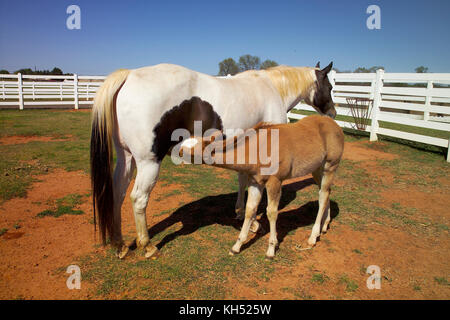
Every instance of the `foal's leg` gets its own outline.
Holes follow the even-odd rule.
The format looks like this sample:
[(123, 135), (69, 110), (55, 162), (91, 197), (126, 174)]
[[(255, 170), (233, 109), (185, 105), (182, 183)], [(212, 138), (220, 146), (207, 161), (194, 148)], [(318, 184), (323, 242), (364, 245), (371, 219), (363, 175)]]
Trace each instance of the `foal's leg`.
[(116, 145), (117, 163), (114, 172), (113, 180), (114, 190), (114, 211), (113, 226), (112, 243), (119, 248), (118, 256), (121, 258), (125, 257), (128, 251), (128, 246), (124, 245), (121, 230), (121, 207), (135, 167), (135, 164), (131, 154), (127, 151)]
[[(328, 200), (326, 209), (323, 217), (321, 233), (326, 233), (331, 218), (330, 213), (330, 201)], [(323, 173), (323, 166), (322, 166), (312, 173), (314, 179), (320, 190), (321, 186), (321, 182)]]
[(337, 165), (332, 166), (330, 163), (326, 163), (323, 170), (322, 178), (320, 182), (319, 201), (319, 208), (318, 212), (311, 234), (310, 238), (308, 240), (308, 244), (312, 246), (315, 245), (318, 236), (320, 236), (321, 230), (321, 224), (323, 217), (324, 213), (329, 207), (329, 200), (330, 190), (332, 182), (335, 172), (337, 168)]
[(147, 227), (146, 216), (146, 209), (150, 194), (155, 184), (159, 173), (160, 165), (159, 163), (149, 160), (136, 160), (137, 172), (136, 180), (131, 195), (131, 200), (135, 219), (137, 234), (137, 238), (136, 243), (138, 247), (142, 247), (146, 249), (145, 257), (150, 257), (157, 252), (157, 248), (150, 243)]
[(251, 183), (248, 189), (248, 197), (246, 207), (245, 218), (238, 240), (232, 248), (230, 254), (239, 253), (242, 245), (247, 239), (248, 233), (253, 221), (255, 220), (257, 209), (261, 199), (264, 187), (261, 185), (255, 183)]
[(330, 220), (331, 220), (330, 209), (330, 200), (328, 199), (326, 207), (325, 212), (322, 223), (322, 227), (321, 231), (323, 234), (327, 232)]
[(273, 258), (275, 254), (275, 249), (278, 244), (276, 228), (276, 222), (278, 214), (278, 208), (281, 195), (281, 181), (275, 177), (271, 177), (266, 184), (267, 195), (268, 201), (267, 211), (267, 215), (270, 225), (270, 233), (268, 251), (267, 249), (266, 256), (269, 258)]
[(238, 196), (235, 207), (236, 217), (236, 218), (240, 220), (244, 219), (245, 213), (244, 211), (245, 207), (245, 191), (247, 187), (248, 183), (248, 175), (244, 173), (239, 172), (238, 175), (239, 185)]

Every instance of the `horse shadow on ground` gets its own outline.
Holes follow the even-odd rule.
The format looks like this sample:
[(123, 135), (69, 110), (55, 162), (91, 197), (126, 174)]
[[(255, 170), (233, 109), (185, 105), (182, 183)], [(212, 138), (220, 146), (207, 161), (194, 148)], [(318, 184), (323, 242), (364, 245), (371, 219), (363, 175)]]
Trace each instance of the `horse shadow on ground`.
[[(173, 240), (182, 235), (188, 235), (203, 227), (214, 224), (234, 227), (237, 231), (240, 231), (243, 221), (237, 220), (234, 208), (237, 197), (237, 192), (225, 194), (213, 196), (208, 196), (184, 205), (179, 208), (168, 217), (154, 225), (148, 230), (150, 238), (163, 231), (175, 224), (181, 222), (182, 228), (165, 236), (156, 246), (160, 249)], [(300, 207), (280, 213), (277, 220), (277, 231), (279, 244), (281, 244), (288, 233), (293, 230), (313, 224), (316, 218), (318, 209), (318, 200), (308, 202)], [(314, 179), (310, 178), (301, 181), (289, 184), (283, 186), (281, 200), (280, 198), (279, 210), (281, 210), (290, 204), (296, 197), (297, 192), (310, 185), (315, 184)], [(267, 197), (265, 192), (258, 209), (258, 215), (262, 215), (259, 221), (262, 227), (258, 233), (242, 246), (242, 251), (249, 247), (259, 239), (269, 233), (269, 223), (265, 211), (267, 204)], [(333, 201), (331, 201), (331, 219), (334, 219), (339, 213), (339, 206)], [(131, 250), (136, 249), (136, 245), (134, 242), (130, 247)], [(238, 237), (238, 232), (236, 232), (236, 240)]]

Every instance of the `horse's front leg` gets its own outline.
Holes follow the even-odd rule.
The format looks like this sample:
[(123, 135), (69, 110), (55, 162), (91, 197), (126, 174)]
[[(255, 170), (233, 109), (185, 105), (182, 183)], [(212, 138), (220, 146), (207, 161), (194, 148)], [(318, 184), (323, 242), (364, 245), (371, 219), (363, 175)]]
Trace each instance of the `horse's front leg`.
[(263, 190), (265, 186), (253, 183), (249, 186), (248, 197), (246, 208), (245, 219), (238, 239), (232, 248), (229, 254), (235, 254), (240, 252), (240, 249), (247, 239), (249, 232), (253, 222), (255, 221), (256, 214), (258, 206), (261, 200)]
[(247, 187), (248, 183), (248, 175), (244, 173), (239, 172), (238, 174), (239, 186), (238, 195), (235, 207), (236, 219), (243, 220), (245, 216), (245, 191)]

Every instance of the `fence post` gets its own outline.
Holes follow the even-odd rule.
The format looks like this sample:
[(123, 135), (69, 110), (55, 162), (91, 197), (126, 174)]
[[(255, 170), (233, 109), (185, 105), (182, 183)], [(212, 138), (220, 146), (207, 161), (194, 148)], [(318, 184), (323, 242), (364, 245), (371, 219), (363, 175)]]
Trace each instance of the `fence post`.
[(424, 118), (425, 122), (429, 120), (430, 113), (429, 112), (429, 108), (431, 105), (431, 91), (433, 87), (433, 83), (430, 79), (427, 84), (427, 93), (425, 101)]
[(447, 155), (447, 162), (450, 162), (450, 139), (449, 137), (449, 141)]
[(76, 74), (74, 74), (74, 95), (75, 109), (77, 109), (79, 108), (78, 95), (78, 75)]
[(335, 82), (336, 72), (335, 70), (331, 70), (330, 74), (329, 72), (329, 77), (330, 83), (332, 86), (331, 96), (334, 103), (334, 90)]
[(384, 70), (379, 68), (376, 72), (376, 77), (374, 91), (374, 97), (372, 109), (371, 123), (370, 136), (370, 141), (377, 141), (377, 134), (379, 126), (378, 119), (379, 114), (380, 110), (381, 100), (381, 92), (383, 85), (383, 80)]
[(23, 97), (22, 78), (22, 74), (20, 73), (18, 73), (18, 90), (19, 106), (19, 110), (23, 110), (24, 106)]

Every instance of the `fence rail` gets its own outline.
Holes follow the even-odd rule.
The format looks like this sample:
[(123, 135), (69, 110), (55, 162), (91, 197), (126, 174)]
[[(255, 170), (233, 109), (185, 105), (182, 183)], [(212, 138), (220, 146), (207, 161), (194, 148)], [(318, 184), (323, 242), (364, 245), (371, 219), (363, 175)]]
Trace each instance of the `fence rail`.
[[(328, 76), (333, 87), (332, 96), (336, 106), (337, 115), (348, 117), (349, 121), (337, 121), (341, 127), (356, 128), (352, 120), (351, 110), (347, 104), (346, 97), (368, 98), (373, 100), (372, 112), (370, 118), (371, 125), (365, 129), (370, 133), (370, 141), (376, 141), (379, 135), (384, 135), (427, 144), (447, 148), (447, 161), (450, 163), (450, 73), (429, 73), (425, 74), (407, 73), (386, 73), (381, 69), (374, 73), (359, 74), (351, 73), (337, 73), (332, 70)], [(380, 121), (394, 125), (417, 127), (428, 130), (439, 130), (441, 137), (430, 135), (407, 132), (399, 129), (380, 127)], [(315, 111), (311, 106), (300, 103), (289, 113), (288, 118), (300, 119), (306, 115), (295, 113), (295, 110)], [(445, 134), (448, 138), (442, 138)]]
[(0, 107), (5, 106), (17, 106), (21, 110), (28, 106), (34, 106), (41, 105), (45, 106), (66, 105), (73, 105), (76, 110), (82, 105), (88, 105), (92, 104), (95, 94), (105, 78), (104, 76), (80, 76), (76, 75), (70, 76), (24, 75), (19, 74), (15, 75), (6, 75), (0, 74)]
[[(371, 116), (371, 123), (366, 129), (370, 134), (370, 140), (375, 142), (380, 134), (442, 147), (449, 148), (450, 142), (450, 73), (428, 73), (424, 74), (410, 73), (386, 73), (381, 69), (374, 73), (337, 73), (333, 70), (328, 75), (333, 88), (332, 95), (338, 115), (352, 117), (351, 111), (347, 104), (346, 97), (368, 98), (373, 100), (373, 106)], [(73, 106), (76, 110), (81, 106), (92, 105), (95, 94), (105, 78), (104, 76), (58, 76), (36, 75), (6, 75), (0, 74), (0, 106), (17, 107), (21, 110), (28, 106), (51, 106), (62, 105)], [(437, 137), (431, 135), (412, 133), (390, 128), (380, 127), (380, 121), (398, 125), (417, 127), (430, 130), (437, 130), (448, 133), (447, 138)], [(295, 112), (295, 110), (315, 111), (312, 107), (300, 102), (288, 116), (289, 118), (300, 119), (306, 116)], [(354, 128), (354, 122), (338, 120), (339, 125), (348, 128)], [(450, 148), (446, 160), (450, 162)]]

